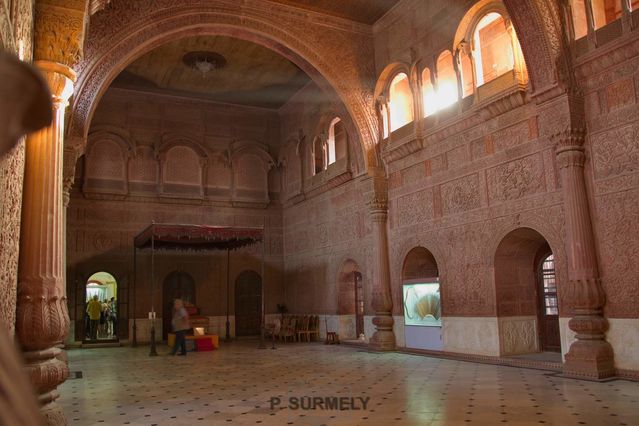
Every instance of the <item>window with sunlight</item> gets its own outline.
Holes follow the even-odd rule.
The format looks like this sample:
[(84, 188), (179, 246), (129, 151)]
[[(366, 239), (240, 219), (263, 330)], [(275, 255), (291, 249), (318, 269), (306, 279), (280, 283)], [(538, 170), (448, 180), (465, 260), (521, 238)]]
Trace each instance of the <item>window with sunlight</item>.
[(437, 98), (432, 81), (431, 77), (431, 73), (429, 69), (425, 68), (422, 73), (422, 91), (423, 107), (424, 117), (430, 116), (437, 112), (438, 108), (438, 102)]
[(450, 51), (444, 51), (439, 57), (437, 61), (437, 88), (436, 93), (438, 109), (443, 109), (454, 104), (458, 101), (459, 97), (457, 77), (453, 63), (453, 57)]
[(327, 145), (328, 153), (328, 165), (332, 164), (341, 159), (346, 157), (347, 151), (347, 134), (343, 124), (340, 118), (337, 117), (333, 119), (330, 125)]
[(475, 63), (476, 79), (478, 87), (493, 80), (514, 68), (514, 56), (512, 38), (507, 29), (505, 19), (498, 13), (494, 12), (486, 15), (479, 22), (474, 33), (474, 48), (473, 52)]
[(395, 76), (390, 85), (389, 92), (390, 126), (391, 132), (400, 128), (413, 121), (413, 101), (408, 78), (405, 73), (400, 73)]

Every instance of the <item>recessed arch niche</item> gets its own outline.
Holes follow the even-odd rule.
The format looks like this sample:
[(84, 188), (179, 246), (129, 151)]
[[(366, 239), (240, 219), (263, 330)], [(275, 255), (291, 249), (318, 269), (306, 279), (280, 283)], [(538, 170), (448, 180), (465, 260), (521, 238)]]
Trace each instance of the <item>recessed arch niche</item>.
[(405, 257), (402, 269), (402, 294), (404, 321), (405, 344), (407, 348), (412, 348), (430, 350), (443, 350), (442, 323), (442, 307), (438, 264), (433, 254), (426, 248), (419, 246), (410, 250)]

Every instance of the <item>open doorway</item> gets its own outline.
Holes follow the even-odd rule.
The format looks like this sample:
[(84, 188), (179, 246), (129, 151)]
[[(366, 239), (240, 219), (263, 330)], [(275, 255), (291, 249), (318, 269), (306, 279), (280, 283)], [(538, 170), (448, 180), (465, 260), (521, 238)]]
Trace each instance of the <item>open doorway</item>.
[(495, 254), (494, 267), (497, 313), (499, 325), (500, 343), (500, 354), (505, 355), (515, 355), (538, 354), (535, 359), (552, 360), (560, 360), (551, 353), (558, 353), (561, 349), (559, 325), (559, 303), (557, 295), (558, 283), (555, 267), (555, 258), (547, 241), (539, 232), (530, 228), (518, 228), (507, 234), (500, 243)]
[(358, 265), (355, 261), (349, 259), (343, 264), (338, 277), (338, 300), (339, 332), (340, 338), (346, 340), (360, 338), (364, 335), (364, 301), (363, 278)]
[(85, 332), (84, 341), (88, 343), (91, 342), (100, 342), (117, 340), (118, 304), (118, 287), (117, 282), (113, 275), (107, 272), (102, 271), (93, 274), (88, 279), (85, 286), (84, 328)]
[(559, 324), (559, 319), (557, 287), (554, 256), (547, 245), (542, 252), (541, 258), (538, 262), (538, 269), (537, 280), (539, 335), (540, 350), (550, 352), (561, 352), (561, 346)]
[(236, 336), (240, 337), (245, 336), (256, 336), (260, 334), (262, 310), (262, 283), (260, 275), (256, 272), (251, 270), (244, 270), (237, 278), (235, 284), (235, 324)]

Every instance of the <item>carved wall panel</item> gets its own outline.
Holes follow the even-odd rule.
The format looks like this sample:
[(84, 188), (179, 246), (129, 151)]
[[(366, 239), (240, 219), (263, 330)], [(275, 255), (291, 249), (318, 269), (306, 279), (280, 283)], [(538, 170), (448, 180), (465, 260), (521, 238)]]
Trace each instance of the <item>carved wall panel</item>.
[(479, 179), (477, 174), (473, 174), (444, 184), (441, 187), (442, 202), (443, 208), (443, 213), (446, 215), (459, 213), (478, 208), (480, 206)]
[(194, 150), (186, 146), (176, 146), (167, 151), (164, 165), (163, 176), (163, 183), (169, 183), (198, 186), (201, 185), (202, 173), (202, 169), (199, 156)]
[(638, 284), (639, 270), (639, 237), (639, 191), (635, 189), (631, 191), (603, 195), (597, 198), (597, 215), (599, 219), (598, 237), (601, 243), (602, 284), (607, 294), (607, 303), (605, 309), (607, 314), (619, 318), (639, 318), (639, 288)]
[(597, 178), (606, 178), (626, 173), (639, 172), (639, 124), (635, 123), (606, 132), (603, 132), (592, 136), (592, 146), (593, 150), (595, 174)]
[(499, 327), (501, 351), (500, 355), (505, 356), (539, 352), (539, 347), (537, 333), (537, 320), (535, 316), (530, 317), (521, 317), (499, 318)]
[(433, 216), (433, 199), (432, 190), (429, 188), (427, 189), (399, 197), (397, 201), (397, 208), (392, 210), (396, 211), (397, 220), (397, 225), (401, 227), (413, 225), (431, 220)]
[(127, 160), (119, 143), (108, 138), (104, 138), (94, 141), (87, 153), (84, 171), (85, 175), (84, 191), (91, 192), (120, 193), (118, 194), (126, 193), (127, 183), (126, 168), (127, 170)]
[(129, 169), (128, 173), (129, 181), (129, 189), (132, 193), (139, 192), (146, 192), (155, 193), (157, 190), (159, 163), (155, 155), (154, 148), (147, 146), (138, 146), (134, 157), (129, 162)]
[(487, 175), (489, 199), (489, 203), (503, 202), (511, 200), (515, 200), (544, 191), (545, 190), (544, 167), (542, 156), (538, 153), (488, 170)]

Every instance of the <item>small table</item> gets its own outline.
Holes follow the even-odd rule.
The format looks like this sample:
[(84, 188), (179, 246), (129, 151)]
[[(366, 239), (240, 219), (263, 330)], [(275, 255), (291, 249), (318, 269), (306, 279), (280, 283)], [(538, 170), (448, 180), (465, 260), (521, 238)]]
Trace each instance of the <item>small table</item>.
[[(206, 335), (188, 335), (184, 338), (188, 341), (195, 341), (195, 347), (197, 351), (208, 351), (219, 348), (219, 336), (212, 334), (208, 334)], [(175, 333), (169, 333), (168, 336), (167, 343), (169, 347), (173, 347), (175, 343)]]

